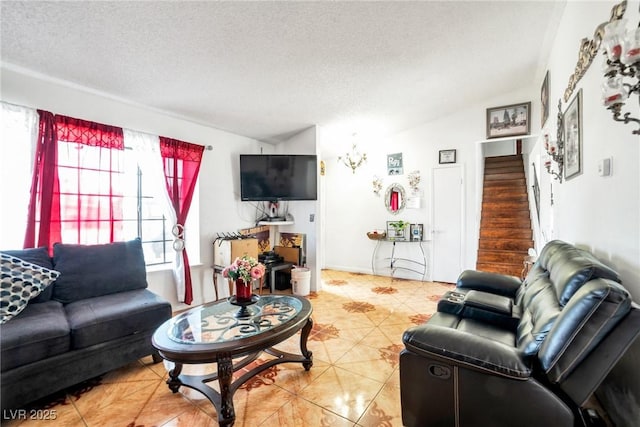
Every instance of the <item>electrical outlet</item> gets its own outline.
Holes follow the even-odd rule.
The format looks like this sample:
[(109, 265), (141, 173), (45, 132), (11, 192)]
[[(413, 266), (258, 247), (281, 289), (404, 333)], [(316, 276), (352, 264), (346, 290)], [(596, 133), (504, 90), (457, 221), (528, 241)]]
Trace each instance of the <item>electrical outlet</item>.
[(310, 222), (314, 222), (315, 218), (315, 214), (310, 214), (309, 216), (309, 220)]

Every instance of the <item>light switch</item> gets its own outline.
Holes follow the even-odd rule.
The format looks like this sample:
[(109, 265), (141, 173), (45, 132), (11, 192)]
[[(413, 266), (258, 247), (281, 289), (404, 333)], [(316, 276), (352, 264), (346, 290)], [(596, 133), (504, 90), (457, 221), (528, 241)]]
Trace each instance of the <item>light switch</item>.
[(598, 163), (598, 175), (601, 176), (610, 176), (611, 172), (612, 158), (607, 158), (600, 160)]

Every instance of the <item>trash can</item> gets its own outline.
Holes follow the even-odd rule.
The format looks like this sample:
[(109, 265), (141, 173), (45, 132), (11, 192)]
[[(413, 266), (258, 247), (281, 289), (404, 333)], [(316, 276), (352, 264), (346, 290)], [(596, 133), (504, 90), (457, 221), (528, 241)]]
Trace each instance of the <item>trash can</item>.
[(311, 272), (309, 268), (299, 267), (294, 267), (291, 271), (291, 278), (292, 290), (294, 295), (303, 296), (309, 295), (310, 291), (310, 282)]

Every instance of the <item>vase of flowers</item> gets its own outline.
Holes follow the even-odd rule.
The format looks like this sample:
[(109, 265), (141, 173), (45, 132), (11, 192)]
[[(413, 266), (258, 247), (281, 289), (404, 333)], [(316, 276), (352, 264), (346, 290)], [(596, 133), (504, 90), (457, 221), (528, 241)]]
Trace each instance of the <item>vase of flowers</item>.
[(263, 277), (265, 273), (265, 266), (254, 258), (246, 255), (241, 257), (236, 258), (232, 264), (224, 268), (222, 272), (223, 277), (234, 281), (236, 289), (236, 298), (237, 302), (250, 302), (252, 297), (252, 286), (253, 280), (257, 280)]

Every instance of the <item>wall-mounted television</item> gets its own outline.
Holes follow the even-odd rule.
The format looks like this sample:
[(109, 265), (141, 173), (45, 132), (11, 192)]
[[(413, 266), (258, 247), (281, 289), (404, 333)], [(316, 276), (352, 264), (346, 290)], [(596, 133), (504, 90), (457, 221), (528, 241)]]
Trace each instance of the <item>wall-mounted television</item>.
[(264, 154), (258, 155), (240, 154), (240, 177), (241, 201), (267, 201), (302, 200), (317, 200), (317, 155), (296, 155)]

